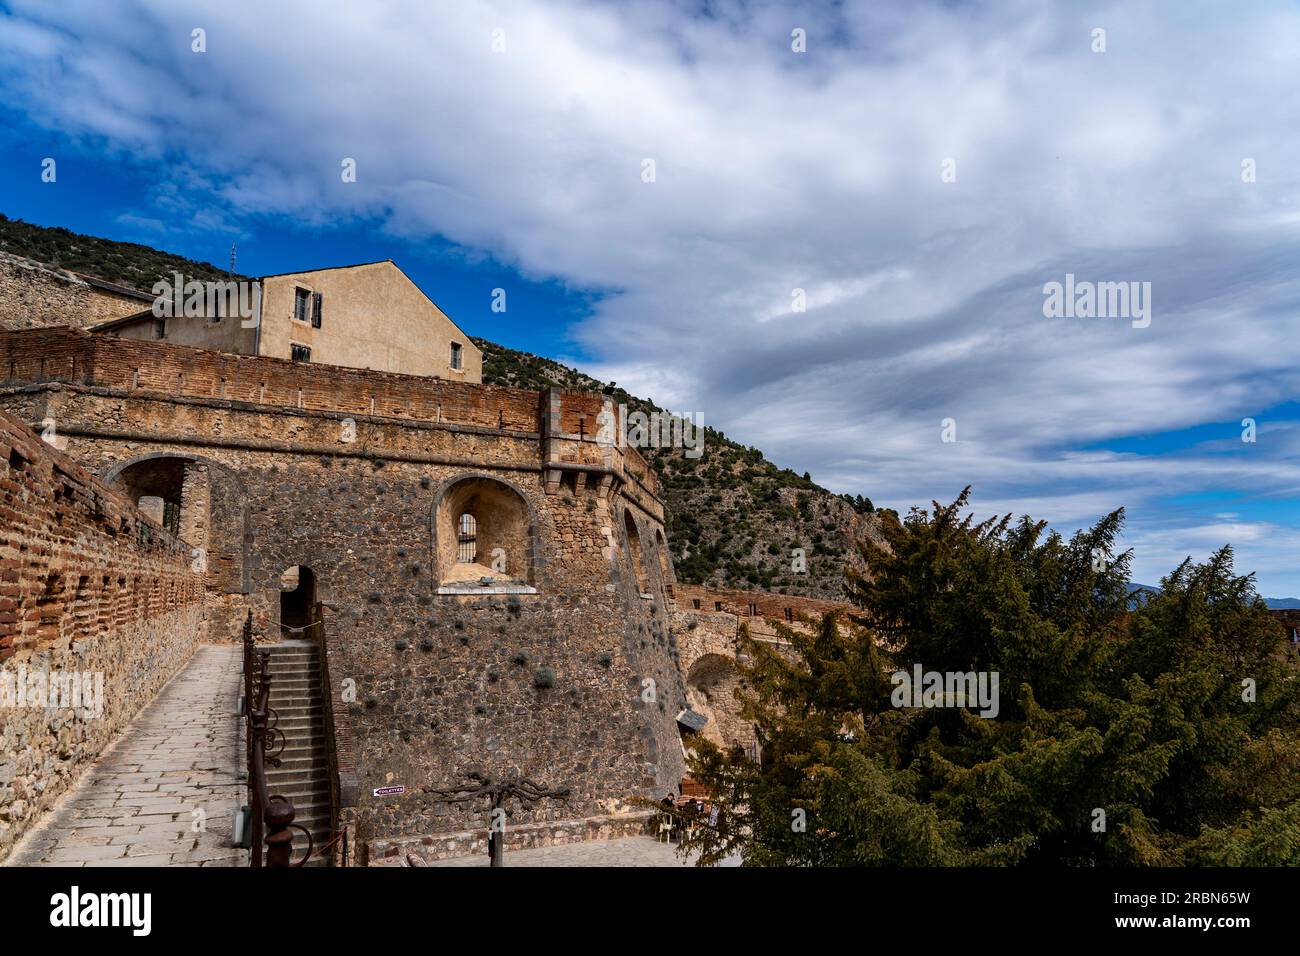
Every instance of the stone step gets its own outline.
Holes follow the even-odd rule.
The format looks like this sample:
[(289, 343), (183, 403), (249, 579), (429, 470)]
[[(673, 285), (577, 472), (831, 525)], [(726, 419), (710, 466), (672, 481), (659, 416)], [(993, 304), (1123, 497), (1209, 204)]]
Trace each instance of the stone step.
[(294, 739), (292, 735), (288, 735), (285, 747), (278, 755), (283, 759), (311, 759), (322, 763), (328, 759), (327, 750), (323, 742), (313, 745), (301, 745)]
[(274, 786), (268, 780), (268, 793), (284, 797), (293, 802), (295, 809), (295, 821), (305, 824), (307, 816), (315, 817), (316, 813), (307, 809), (310, 807), (324, 807), (323, 813), (328, 817), (329, 799), (328, 788), (324, 787), (316, 789), (293, 789), (284, 787)]
[(282, 704), (289, 703), (307, 703), (318, 706), (322, 704), (322, 694), (313, 687), (302, 686), (304, 687), (272, 687), (269, 697), (269, 702), (272, 707), (277, 707)]
[(328, 770), (323, 767), (298, 768), (292, 767), (270, 768), (265, 770), (268, 782), (275, 781), (283, 785), (304, 782), (320, 782), (328, 780)]
[(319, 720), (323, 720), (324, 715), (322, 706), (318, 704), (313, 706), (305, 704), (289, 704), (282, 707), (271, 704), (280, 720), (280, 726), (283, 726), (286, 719), (302, 720), (314, 717)]
[(315, 736), (324, 734), (325, 728), (325, 723), (320, 714), (291, 714), (282, 716), (276, 723), (276, 730), (283, 732), (286, 737), (305, 736)]
[(286, 749), (297, 746), (302, 747), (323, 747), (327, 743), (322, 723), (309, 721), (294, 721), (290, 719), (281, 722), (276, 728), (284, 734)]
[(322, 769), (308, 768), (269, 768), (266, 772), (268, 786), (273, 785), (285, 788), (311, 788), (316, 787), (328, 789), (329, 779), (328, 772)]
[(292, 757), (288, 752), (279, 755), (279, 766), (266, 766), (266, 773), (275, 770), (311, 770), (325, 762), (323, 754), (305, 753), (299, 757)]

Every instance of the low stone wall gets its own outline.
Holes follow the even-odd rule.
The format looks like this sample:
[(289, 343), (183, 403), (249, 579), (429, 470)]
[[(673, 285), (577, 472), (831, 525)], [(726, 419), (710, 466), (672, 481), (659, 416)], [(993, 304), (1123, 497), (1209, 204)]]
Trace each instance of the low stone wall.
[(202, 582), (191, 569), (190, 547), (166, 533), (115, 492), (49, 446), (17, 420), (0, 411), (0, 861), (27, 828), (55, 801), (186, 661), (203, 638), (206, 625)]
[(91, 326), (138, 312), (149, 307), (147, 298), (96, 279), (89, 281), (68, 271), (0, 251), (0, 329), (17, 330), (65, 325), (77, 327)]
[[(602, 816), (506, 827), (506, 853), (511, 851), (618, 838), (649, 833), (654, 814), (652, 810), (628, 814)], [(487, 856), (487, 829), (445, 833), (427, 836), (376, 840), (370, 842), (368, 866), (405, 866), (408, 855), (425, 862), (474, 855)]]

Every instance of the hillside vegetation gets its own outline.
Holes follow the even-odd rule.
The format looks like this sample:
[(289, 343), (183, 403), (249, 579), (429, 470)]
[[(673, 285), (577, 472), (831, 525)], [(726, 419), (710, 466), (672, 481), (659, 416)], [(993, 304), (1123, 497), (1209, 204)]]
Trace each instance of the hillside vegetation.
[[(871, 502), (863, 497), (837, 496), (813, 482), (810, 475), (779, 468), (757, 448), (745, 446), (706, 425), (703, 455), (688, 459), (681, 449), (640, 449), (662, 480), (675, 567), (680, 582), (731, 588), (768, 590), (835, 600), (843, 597), (843, 568), (846, 560), (857, 561), (852, 538), (861, 533), (877, 538), (877, 522)], [(534, 389), (550, 386), (600, 391), (606, 384), (558, 362), (475, 338), (484, 353), (484, 382)], [(616, 386), (610, 392), (615, 403), (626, 403), (629, 410), (666, 414), (663, 409)], [(803, 549), (807, 572), (795, 572), (794, 549)]]
[(226, 280), (227, 272), (214, 266), (141, 245), (79, 234), (60, 227), (44, 227), (9, 218), (0, 212), (0, 250), (74, 272), (83, 273), (146, 292), (160, 279), (169, 279), (177, 272), (199, 281)]
[[(703, 455), (688, 459), (681, 449), (641, 449), (663, 483), (669, 538), (679, 582), (728, 588), (769, 590), (827, 599), (844, 597), (843, 568), (846, 560), (857, 561), (853, 538), (860, 533), (876, 536), (877, 521), (870, 501), (863, 497), (838, 496), (812, 482), (810, 474), (799, 475), (768, 460), (759, 449), (739, 444), (712, 427), (706, 427)], [(0, 215), (0, 250), (142, 290), (179, 271), (189, 278), (214, 281), (227, 278), (226, 270), (146, 246), (79, 234), (66, 229), (43, 227)], [(607, 385), (560, 363), (475, 338), (484, 355), (484, 383), (535, 389), (551, 386), (598, 391)], [(665, 413), (650, 401), (614, 387), (612, 397), (632, 410)], [(796, 549), (802, 549), (804, 571), (796, 571)]]

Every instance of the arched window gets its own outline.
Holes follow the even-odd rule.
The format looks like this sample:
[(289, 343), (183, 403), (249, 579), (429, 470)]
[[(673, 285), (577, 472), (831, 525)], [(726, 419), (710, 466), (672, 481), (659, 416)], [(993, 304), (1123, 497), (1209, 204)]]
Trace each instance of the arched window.
[(630, 559), (638, 593), (643, 594), (649, 593), (649, 584), (646, 572), (644, 556), (640, 538), (636, 523), (629, 510), (624, 510), (625, 532), (625, 540)]
[(458, 563), (465, 564), (474, 563), (477, 559), (477, 522), (473, 514), (465, 513), (460, 516), (457, 535), (458, 547)]
[(661, 529), (657, 529), (655, 535), (656, 548), (658, 557), (662, 584), (669, 598), (674, 597), (674, 579), (668, 549), (664, 535)]
[(530, 593), (533, 582), (534, 531), (528, 505), (520, 492), (505, 482), (483, 475), (472, 475), (449, 482), (438, 496), (433, 515), (435, 581), (440, 593), (460, 593), (487, 585)]

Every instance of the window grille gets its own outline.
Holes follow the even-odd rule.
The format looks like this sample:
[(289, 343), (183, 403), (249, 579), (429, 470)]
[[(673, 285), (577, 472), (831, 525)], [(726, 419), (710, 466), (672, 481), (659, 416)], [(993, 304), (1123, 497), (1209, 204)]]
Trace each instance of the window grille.
[(473, 515), (463, 514), (459, 519), (458, 542), (458, 563), (475, 563), (477, 555), (476, 520)]

